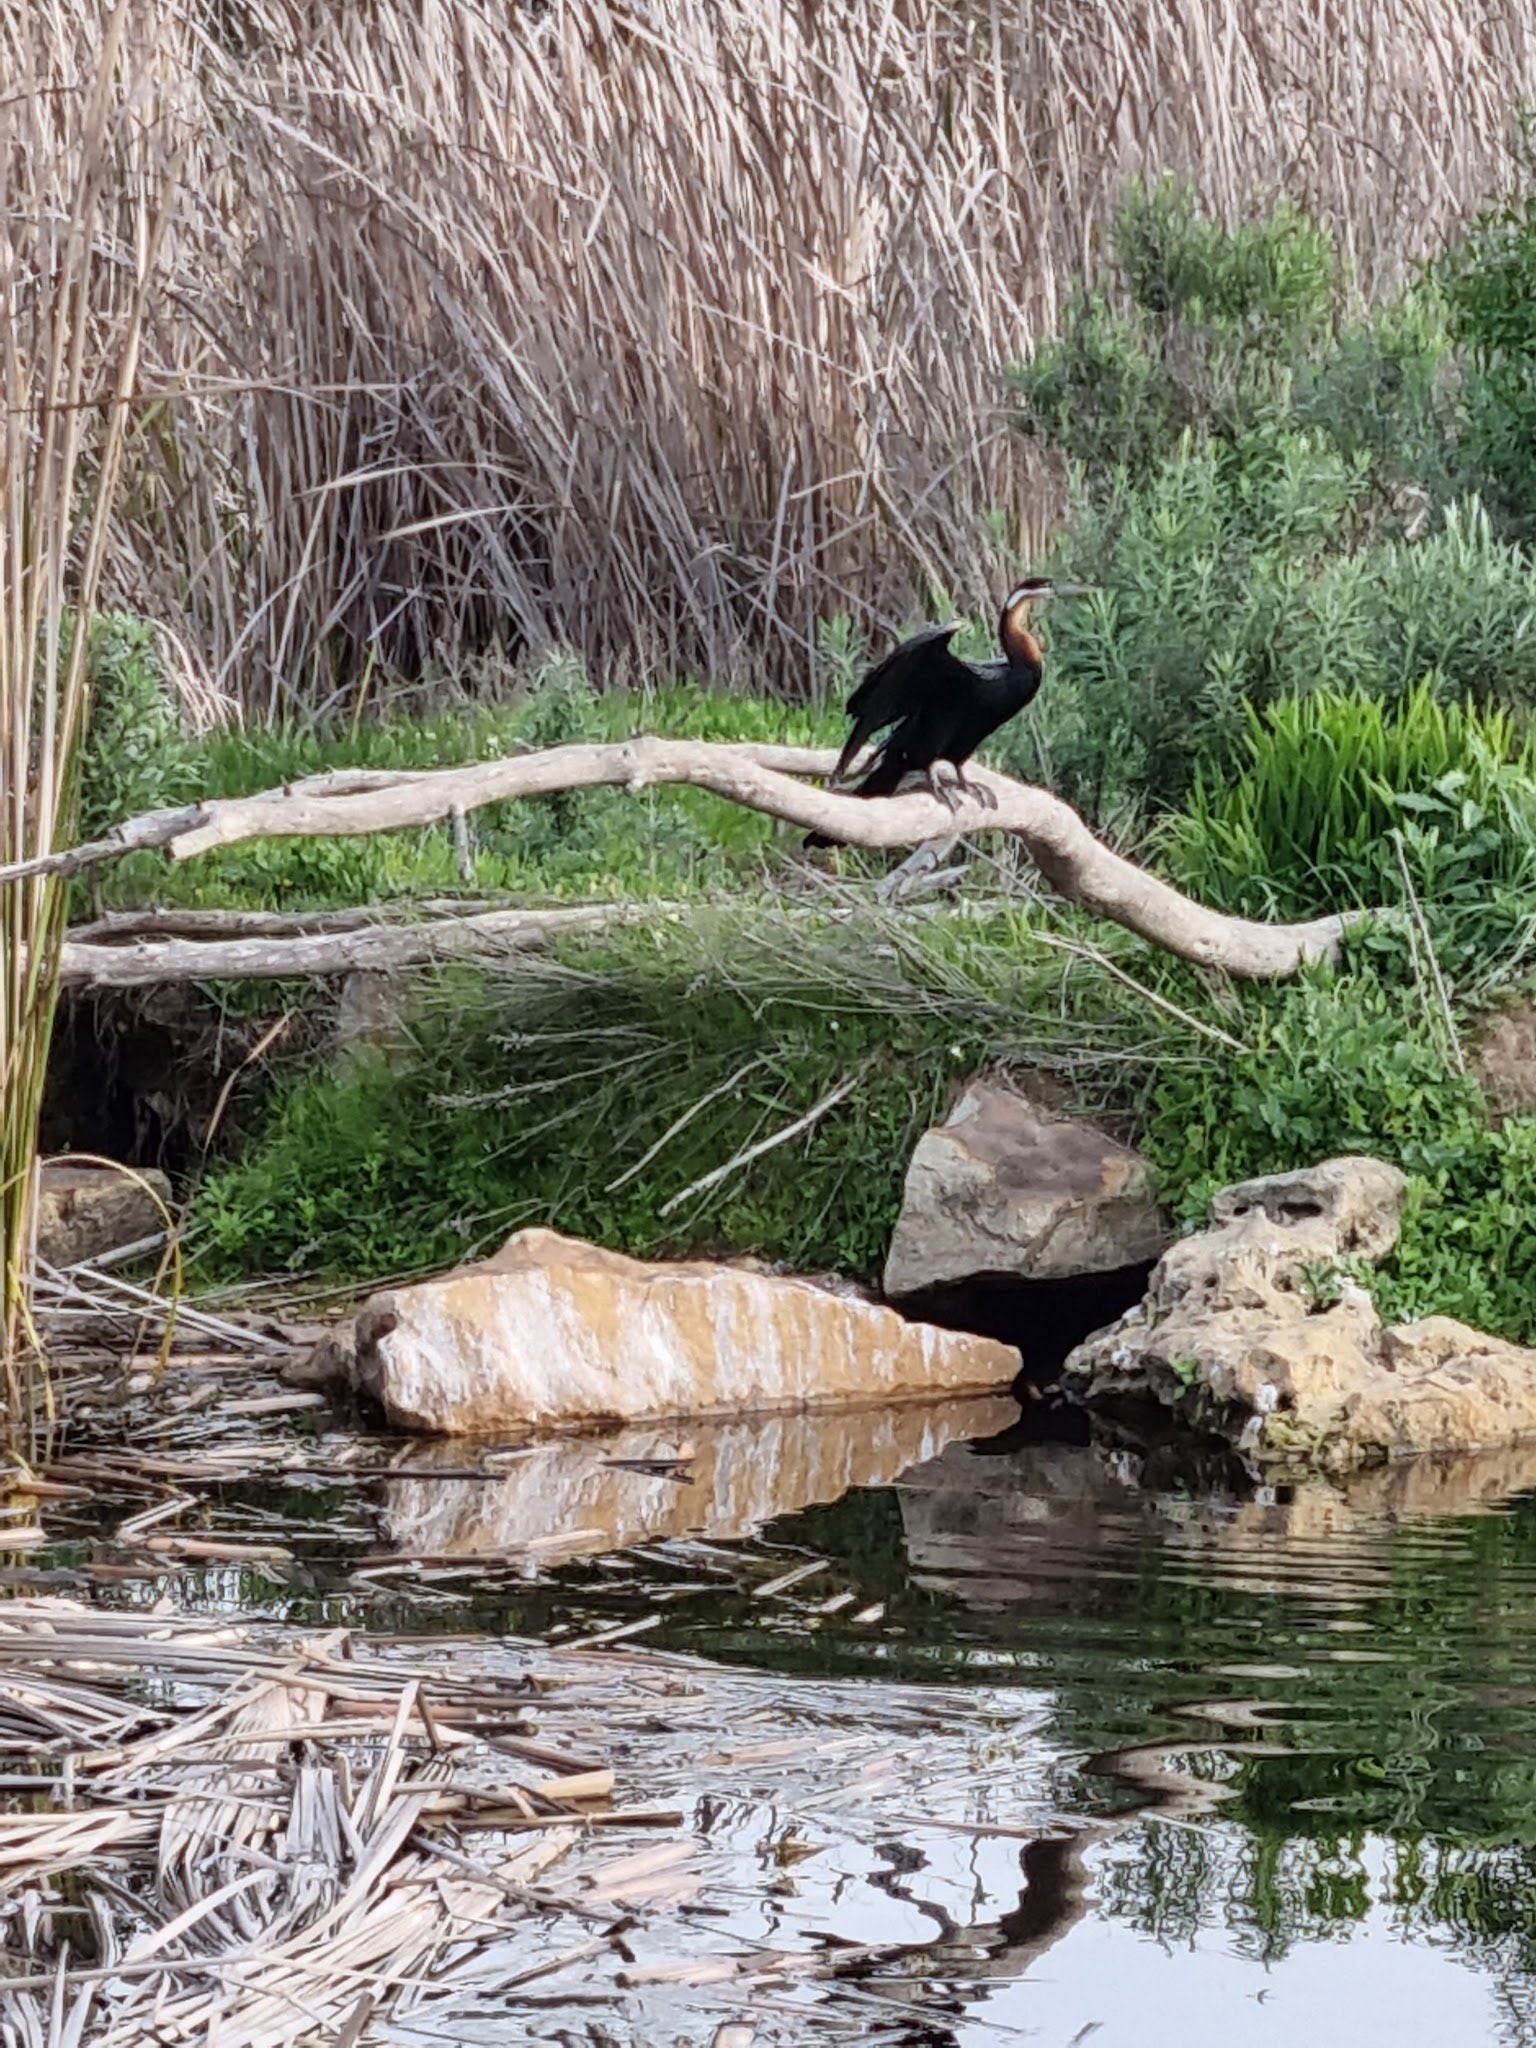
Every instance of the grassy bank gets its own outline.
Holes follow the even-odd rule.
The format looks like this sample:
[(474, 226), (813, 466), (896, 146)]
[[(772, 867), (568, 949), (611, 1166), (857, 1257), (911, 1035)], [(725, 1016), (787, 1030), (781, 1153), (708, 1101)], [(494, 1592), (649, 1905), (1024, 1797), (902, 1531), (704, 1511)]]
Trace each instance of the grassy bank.
[[(880, 864), (852, 854), (813, 872), (784, 830), (695, 792), (590, 792), (513, 807), (478, 824), (471, 890), (656, 903), (656, 919), (555, 956), (417, 978), (404, 1045), (340, 1058), (321, 1051), (332, 992), (253, 986), (235, 1001), (308, 1011), (304, 1056), (275, 1063), (253, 1143), (212, 1165), (193, 1202), (195, 1268), (211, 1278), (280, 1271), (363, 1280), (465, 1257), (522, 1224), (541, 1222), (644, 1253), (724, 1248), (869, 1275), (879, 1270), (913, 1141), (974, 1071), (1010, 1070), (1144, 1145), (1178, 1216), (1193, 1222), (1215, 1185), (1342, 1151), (1373, 1149), (1404, 1164), (1415, 1189), (1401, 1252), (1377, 1284), (1395, 1312), (1449, 1311), (1519, 1336), (1536, 1330), (1536, 1265), (1524, 1254), (1536, 1120), (1492, 1120), (1464, 1067), (1483, 1011), (1536, 966), (1536, 754), (1501, 711), (1445, 704), (1422, 689), (1394, 708), (1353, 695), (1288, 698), (1251, 724), (1232, 783), (1200, 783), (1138, 849), (1196, 895), (1233, 909), (1293, 916), (1345, 901), (1387, 905), (1397, 921), (1356, 941), (1344, 965), (1274, 989), (1215, 981), (1039, 894), (1029, 875), (980, 847), (952, 897), (884, 909), (872, 889)], [(649, 699), (596, 698), (564, 667), (506, 710), (332, 737), (230, 736), (185, 744), (176, 771), (182, 792), (249, 789), (317, 765), (455, 758), (515, 744), (663, 725), (721, 737), (823, 737), (824, 727), (781, 706), (681, 692)], [(172, 871), (125, 864), (112, 875), (115, 897), (295, 907), (464, 889), (445, 830), (375, 841), (282, 843), (231, 850)], [(790, 1142), (743, 1157), (808, 1117)]]
[[(1059, 334), (1018, 373), (1018, 423), (1059, 462), (1074, 503), (1056, 554), (1102, 594), (1051, 614), (1047, 689), (992, 750), (999, 764), (1051, 780), (1132, 851), (1206, 902), (1252, 915), (1297, 917), (1359, 903), (1391, 911), (1336, 967), (1274, 989), (1226, 983), (1173, 961), (1048, 899), (1011, 852), (981, 846), (954, 895), (887, 911), (870, 886), (882, 864), (851, 853), (811, 871), (783, 830), (694, 791), (583, 792), (480, 814), (466, 883), (446, 828), (365, 840), (245, 846), (168, 873), (146, 858), (113, 871), (114, 899), (301, 907), (479, 891), (656, 904), (656, 917), (560, 956), (418, 981), (406, 1047), (340, 1061), (281, 1068), (252, 1144), (207, 1172), (193, 1207), (203, 1272), (327, 1272), (355, 1281), (457, 1257), (538, 1221), (645, 1252), (727, 1248), (867, 1274), (878, 1270), (914, 1138), (976, 1070), (1015, 1071), (1144, 1145), (1181, 1220), (1195, 1220), (1215, 1185), (1342, 1151), (1374, 1150), (1404, 1165), (1414, 1189), (1401, 1251), (1375, 1284), (1396, 1314), (1443, 1310), (1518, 1336), (1536, 1335), (1528, 1192), (1536, 1123), (1490, 1116), (1475, 1078), (1479, 1020), (1536, 968), (1536, 583), (1526, 541), (1536, 510), (1525, 330), (1509, 311), (1536, 210), (1517, 190), (1398, 299), (1354, 311), (1339, 247), (1310, 220), (1286, 207), (1235, 232), (1216, 225), (1180, 186), (1131, 193), (1100, 289), (1067, 305)], [(129, 774), (119, 736), (153, 725), (153, 675), (130, 626), (103, 645), (102, 739), (88, 793), (107, 813), (201, 793), (239, 793), (324, 766), (422, 764), (643, 729), (721, 738), (831, 739), (838, 722), (776, 701), (689, 689), (597, 694), (573, 660), (521, 672), (487, 709), (472, 696), (414, 719), (358, 716), (193, 739), (163, 731)], [(843, 690), (864, 649), (848, 617), (823, 629), (816, 695)]]

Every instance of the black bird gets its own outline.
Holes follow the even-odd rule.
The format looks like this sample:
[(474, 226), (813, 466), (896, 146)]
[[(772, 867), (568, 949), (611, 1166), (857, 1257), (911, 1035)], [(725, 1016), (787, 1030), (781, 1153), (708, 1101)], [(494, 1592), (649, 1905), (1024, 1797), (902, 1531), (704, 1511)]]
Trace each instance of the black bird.
[[(1029, 606), (1053, 595), (1078, 595), (1090, 586), (1059, 584), (1045, 576), (1022, 580), (1007, 596), (998, 622), (1002, 657), (977, 664), (954, 655), (949, 645), (960, 624), (927, 628), (901, 643), (865, 676), (846, 704), (854, 723), (832, 779), (840, 780), (868, 740), (889, 729), (868, 771), (851, 793), (865, 798), (893, 794), (907, 775), (923, 774), (931, 791), (955, 810), (960, 792), (995, 808), (993, 792), (965, 777), (963, 767), (980, 744), (1034, 699), (1044, 671), (1041, 648), (1029, 625)], [(810, 847), (833, 843), (824, 835), (812, 833), (803, 842)], [(937, 770), (942, 762), (953, 770), (953, 784), (941, 781)]]

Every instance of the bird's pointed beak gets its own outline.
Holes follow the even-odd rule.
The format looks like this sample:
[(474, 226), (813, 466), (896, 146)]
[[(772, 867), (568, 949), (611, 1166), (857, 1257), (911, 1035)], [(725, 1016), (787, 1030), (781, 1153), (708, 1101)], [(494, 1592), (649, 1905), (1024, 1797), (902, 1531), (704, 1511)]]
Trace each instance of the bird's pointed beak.
[(1047, 589), (1036, 594), (1043, 597), (1079, 597), (1097, 593), (1102, 586), (1076, 582), (1062, 581), (1053, 581)]

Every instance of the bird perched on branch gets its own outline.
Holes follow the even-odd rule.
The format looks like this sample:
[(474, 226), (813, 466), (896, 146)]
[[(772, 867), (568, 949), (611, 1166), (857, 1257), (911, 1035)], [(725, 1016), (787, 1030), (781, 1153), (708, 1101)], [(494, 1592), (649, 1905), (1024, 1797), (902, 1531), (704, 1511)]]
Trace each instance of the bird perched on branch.
[[(868, 741), (886, 731), (868, 771), (850, 793), (867, 798), (894, 794), (907, 775), (923, 775), (931, 792), (954, 810), (962, 794), (995, 808), (993, 792), (965, 777), (964, 766), (979, 745), (1032, 701), (1040, 686), (1044, 666), (1040, 645), (1030, 628), (1030, 606), (1054, 595), (1083, 595), (1091, 586), (1057, 583), (1047, 577), (1031, 577), (1018, 584), (1007, 596), (998, 622), (1002, 657), (979, 663), (962, 659), (949, 648), (960, 623), (928, 628), (902, 642), (865, 676), (846, 704), (854, 724), (834, 772), (833, 782), (840, 780)], [(820, 847), (832, 843), (825, 834), (811, 833), (803, 843)], [(939, 770), (947, 765), (953, 779), (942, 780)]]

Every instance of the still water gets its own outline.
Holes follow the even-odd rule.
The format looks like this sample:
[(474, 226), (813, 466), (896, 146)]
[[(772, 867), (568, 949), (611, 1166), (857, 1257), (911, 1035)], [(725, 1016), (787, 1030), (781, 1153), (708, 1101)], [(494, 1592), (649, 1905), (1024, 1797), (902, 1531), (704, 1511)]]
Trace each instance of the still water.
[[(758, 2043), (857, 2039), (943, 2048), (1026, 2041), (1058, 2048), (1226, 2048), (1226, 2044), (1536, 2044), (1536, 1450), (1450, 1467), (1418, 1466), (1271, 1497), (1205, 1487), (1091, 1443), (1025, 1441), (1006, 1402), (855, 1417), (784, 1418), (484, 1454), (417, 1443), (353, 1484), (299, 1475), (280, 1488), (224, 1487), (209, 1506), (218, 1527), (280, 1532), (298, 1560), (288, 1572), (187, 1574), (108, 1596), (253, 1606), (287, 1618), (584, 1640), (612, 1631), (639, 1651), (678, 1651), (731, 1667), (736, 1718), (846, 1731), (888, 1722), (903, 1780), (883, 1806), (854, 1793), (797, 1790), (800, 1836), (768, 1887), (744, 1879), (784, 1836), (791, 1789), (751, 1770), (696, 1788), (700, 1868), (712, 1939), (892, 1944), (879, 1966), (849, 1973), (845, 1997), (750, 2014)], [(526, 2015), (510, 2033), (505, 2008), (467, 2001), (453, 2023), (456, 2041), (710, 2042), (681, 1992)], [(636, 1770), (686, 1770), (635, 1750)]]

